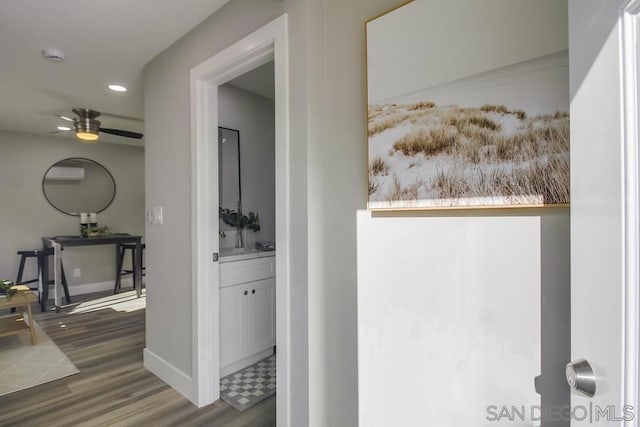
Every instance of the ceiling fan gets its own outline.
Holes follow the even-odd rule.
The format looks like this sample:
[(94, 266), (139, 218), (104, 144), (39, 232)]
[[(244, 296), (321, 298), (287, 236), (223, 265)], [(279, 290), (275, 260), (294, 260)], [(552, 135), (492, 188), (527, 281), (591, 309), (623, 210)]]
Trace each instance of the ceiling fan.
[(101, 122), (95, 119), (101, 115), (100, 112), (84, 108), (75, 108), (71, 110), (77, 117), (71, 119), (65, 116), (59, 115), (59, 117), (73, 122), (75, 130), (76, 137), (82, 141), (93, 142), (98, 140), (100, 132), (104, 133), (128, 138), (141, 139), (143, 134), (135, 132), (117, 129), (101, 127)]

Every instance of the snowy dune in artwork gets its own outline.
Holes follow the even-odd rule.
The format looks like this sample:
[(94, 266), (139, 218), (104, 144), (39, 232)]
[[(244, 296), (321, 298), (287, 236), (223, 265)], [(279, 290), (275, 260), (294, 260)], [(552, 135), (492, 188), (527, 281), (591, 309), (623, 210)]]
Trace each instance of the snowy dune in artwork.
[(568, 53), (563, 51), (368, 105), (369, 174), (369, 208), (409, 208), (562, 204), (569, 203), (569, 118)]

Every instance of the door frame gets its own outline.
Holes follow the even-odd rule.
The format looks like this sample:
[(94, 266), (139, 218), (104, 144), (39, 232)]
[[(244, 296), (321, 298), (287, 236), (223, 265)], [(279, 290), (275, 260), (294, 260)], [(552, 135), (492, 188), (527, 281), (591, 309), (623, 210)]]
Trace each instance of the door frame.
[(191, 227), (193, 290), (192, 295), (193, 311), (192, 350), (194, 400), (198, 406), (208, 405), (219, 398), (220, 335), (219, 310), (213, 309), (219, 307), (219, 263), (212, 261), (212, 253), (219, 253), (218, 220), (218, 154), (217, 150), (218, 132), (218, 86), (273, 59), (275, 71), (275, 176), (276, 244), (276, 343), (278, 350), (276, 364), (277, 374), (276, 414), (278, 426), (288, 426), (290, 422), (291, 401), (290, 382), (291, 309), (290, 303), (290, 154), (289, 59), (287, 14), (284, 14), (191, 69), (191, 118), (192, 222)]
[(639, 391), (640, 373), (640, 225), (640, 171), (638, 146), (640, 102), (638, 82), (640, 68), (638, 62), (640, 51), (636, 46), (640, 31), (640, 0), (630, 0), (622, 8), (620, 14), (620, 61), (622, 112), (622, 155), (623, 223), (623, 292), (624, 298), (623, 329), (623, 359), (622, 364), (623, 404), (635, 408), (637, 417), (640, 406), (640, 395)]

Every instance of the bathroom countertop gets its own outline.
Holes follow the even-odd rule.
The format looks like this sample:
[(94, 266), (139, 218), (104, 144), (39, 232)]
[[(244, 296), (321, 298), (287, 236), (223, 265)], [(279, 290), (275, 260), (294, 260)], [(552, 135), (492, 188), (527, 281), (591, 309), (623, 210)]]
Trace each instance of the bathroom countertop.
[(222, 263), (245, 260), (258, 258), (275, 256), (276, 252), (274, 251), (259, 251), (255, 249), (243, 248), (220, 248), (220, 257), (219, 262)]

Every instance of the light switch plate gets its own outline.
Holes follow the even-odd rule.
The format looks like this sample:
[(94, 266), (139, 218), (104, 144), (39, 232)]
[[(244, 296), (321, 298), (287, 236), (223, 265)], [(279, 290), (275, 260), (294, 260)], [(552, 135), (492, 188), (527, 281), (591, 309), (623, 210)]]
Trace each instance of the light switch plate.
[(147, 224), (153, 224), (153, 212), (151, 209), (146, 212), (146, 220)]
[(156, 224), (163, 224), (163, 208), (161, 207), (154, 207), (153, 210), (153, 223)]

